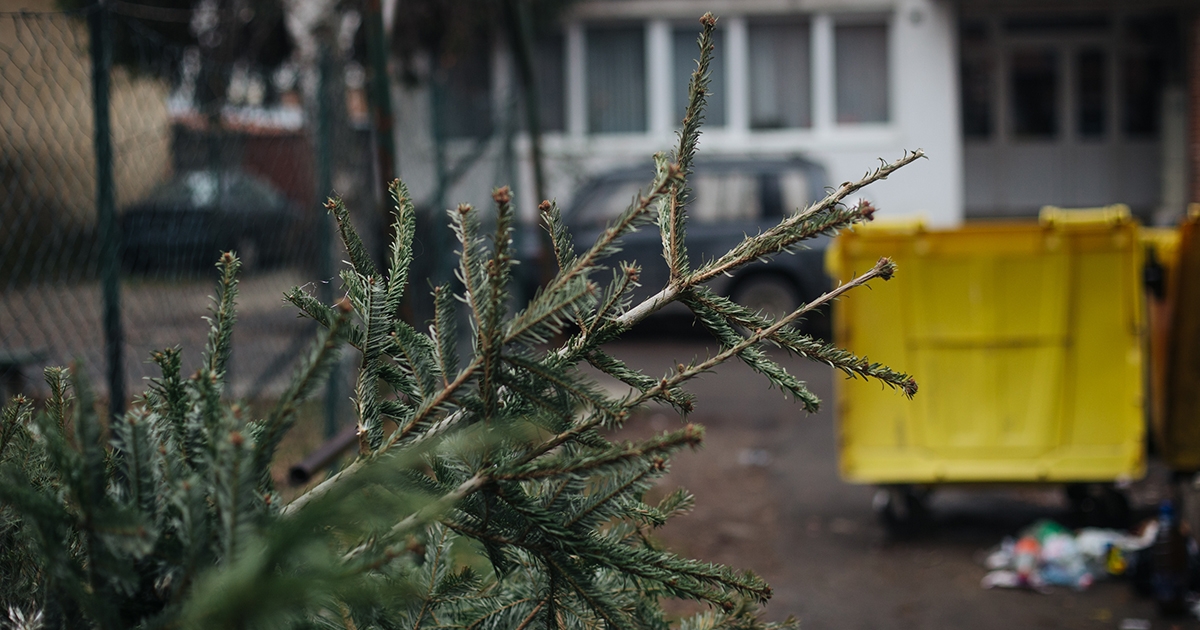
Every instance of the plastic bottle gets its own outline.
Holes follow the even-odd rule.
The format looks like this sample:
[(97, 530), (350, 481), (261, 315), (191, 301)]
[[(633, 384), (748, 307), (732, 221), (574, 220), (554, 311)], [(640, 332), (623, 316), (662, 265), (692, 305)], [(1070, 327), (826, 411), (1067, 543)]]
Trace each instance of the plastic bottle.
[(1160, 611), (1165, 615), (1181, 615), (1187, 611), (1186, 601), (1188, 578), (1188, 565), (1187, 546), (1173, 504), (1168, 500), (1161, 503), (1158, 524), (1158, 529), (1152, 549), (1152, 583), (1153, 595)]
[(1022, 586), (1035, 587), (1039, 585), (1040, 577), (1037, 572), (1040, 549), (1040, 545), (1034, 536), (1024, 536), (1016, 542), (1014, 550), (1014, 568), (1018, 577), (1018, 581)]

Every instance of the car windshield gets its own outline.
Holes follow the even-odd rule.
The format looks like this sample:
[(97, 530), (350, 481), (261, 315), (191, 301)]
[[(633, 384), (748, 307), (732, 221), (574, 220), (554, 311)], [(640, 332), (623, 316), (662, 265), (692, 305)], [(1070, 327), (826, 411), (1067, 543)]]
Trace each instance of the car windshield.
[(149, 196), (148, 200), (161, 207), (178, 209), (195, 208), (207, 208), (217, 205), (219, 196), (223, 206), (234, 202), (249, 208), (274, 208), (284, 204), (282, 196), (267, 184), (241, 173), (225, 173), (220, 178), (215, 171), (192, 171), (175, 178), (161, 186)]
[[(699, 167), (689, 181), (692, 191), (688, 213), (697, 224), (717, 224), (764, 220), (774, 221), (802, 209), (814, 200), (813, 195), (820, 192), (809, 169), (798, 163), (767, 162), (762, 164), (751, 163), (728, 166)], [(602, 229), (634, 202), (645, 181), (622, 176), (599, 179), (583, 193), (569, 220), (575, 228)]]

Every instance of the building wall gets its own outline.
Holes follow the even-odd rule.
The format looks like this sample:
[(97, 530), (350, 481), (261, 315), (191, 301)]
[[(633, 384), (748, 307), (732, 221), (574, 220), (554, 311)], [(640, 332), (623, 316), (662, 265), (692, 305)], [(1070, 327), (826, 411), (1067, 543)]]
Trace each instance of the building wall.
[(1200, 203), (1200, 12), (1194, 12), (1190, 17), (1190, 37), (1188, 42), (1189, 94), (1189, 135), (1190, 179), (1189, 202)]
[[(87, 28), (83, 20), (66, 14), (8, 13), (0, 21), (0, 42), (6, 43), (0, 53), (0, 182), (0, 192), (11, 200), (7, 207), (52, 209), (53, 219), (66, 223), (91, 224), (95, 219), (95, 165), (93, 139), (94, 118)], [(170, 164), (168, 117), (165, 104), (168, 88), (163, 81), (134, 75), (120, 66), (111, 71), (110, 104), (117, 204), (138, 199), (166, 174)], [(0, 4), (0, 10), (33, 9), (46, 12), (55, 6), (50, 1), (9, 0)]]
[[(923, 148), (929, 157), (862, 192), (889, 216), (922, 214), (934, 225), (956, 225), (963, 217), (960, 125), (958, 119), (956, 19), (952, 5), (942, 0), (890, 0), (819, 2), (745, 1), (700, 3), (693, 0), (594, 0), (578, 4), (565, 21), (562, 48), (565, 60), (564, 130), (544, 134), (547, 195), (566, 204), (575, 188), (593, 174), (616, 167), (649, 162), (651, 154), (673, 147), (675, 126), (672, 33), (685, 25), (700, 30), (696, 18), (710, 7), (718, 17), (724, 51), (725, 124), (706, 127), (700, 143), (703, 156), (805, 156), (826, 166), (830, 185), (859, 178), (883, 159), (895, 160), (906, 150)], [(804, 19), (810, 43), (810, 125), (783, 129), (756, 129), (751, 125), (748, 86), (751, 38), (755, 24)], [(645, 41), (645, 131), (606, 133), (589, 132), (587, 34), (594, 24), (642, 25)], [(858, 23), (885, 25), (887, 34), (887, 121), (858, 123), (839, 122), (836, 95), (839, 80), (834, 38), (840, 25)], [(450, 165), (465, 156), (479, 155), (468, 175), (445, 196), (446, 205), (461, 201), (485, 203), (490, 186), (514, 181), (521, 211), (532, 218), (538, 199), (534, 199), (527, 138), (517, 133), (512, 144), (516, 167), (507, 167), (503, 141), (454, 140), (444, 146)], [(401, 176), (409, 182), (418, 200), (434, 194), (436, 145), (430, 132), (430, 100), (427, 91), (396, 88)], [(502, 46), (497, 46), (493, 58), (493, 112), (506, 112), (515, 81)]]

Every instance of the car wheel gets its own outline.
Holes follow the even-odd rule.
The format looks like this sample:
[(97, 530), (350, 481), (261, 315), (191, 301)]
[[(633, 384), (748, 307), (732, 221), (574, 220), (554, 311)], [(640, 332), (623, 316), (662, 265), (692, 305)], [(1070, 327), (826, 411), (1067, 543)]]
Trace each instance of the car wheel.
[(244, 237), (238, 240), (234, 250), (241, 262), (241, 269), (243, 274), (249, 273), (257, 270), (260, 266), (262, 261), (260, 248), (256, 241), (248, 237)]
[(905, 484), (879, 487), (873, 499), (873, 509), (889, 537), (897, 539), (914, 538), (928, 528), (932, 520), (929, 505), (929, 489), (924, 489)]
[(747, 277), (736, 285), (730, 296), (732, 300), (751, 310), (776, 320), (792, 312), (801, 305), (801, 299), (793, 283), (781, 276), (765, 274)]

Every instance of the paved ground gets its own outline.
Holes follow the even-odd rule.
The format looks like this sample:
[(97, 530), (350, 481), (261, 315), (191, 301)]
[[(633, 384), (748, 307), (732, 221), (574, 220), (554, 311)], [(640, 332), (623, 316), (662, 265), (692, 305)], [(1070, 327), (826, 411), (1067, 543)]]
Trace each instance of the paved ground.
[[(1200, 628), (1198, 621), (1161, 621), (1150, 602), (1135, 598), (1126, 583), (1103, 583), (1082, 594), (1061, 589), (1049, 595), (981, 590), (981, 556), (1001, 539), (1040, 517), (1062, 517), (1066, 511), (1056, 488), (982, 492), (946, 491), (934, 496), (935, 521), (930, 533), (910, 541), (889, 541), (871, 511), (872, 488), (843, 484), (837, 476), (832, 391), (834, 376), (829, 368), (792, 358), (783, 361), (790, 371), (805, 380), (826, 403), (821, 413), (808, 417), (741, 364), (727, 365), (692, 386), (700, 401), (691, 419), (708, 427), (706, 449), (679, 455), (662, 491), (684, 484), (697, 495), (697, 510), (669, 524), (660, 534), (670, 546), (688, 555), (754, 570), (774, 585), (775, 596), (765, 611), (770, 619), (798, 615), (805, 629), (890, 628), (1120, 628), (1124, 619), (1147, 619), (1153, 628)], [(306, 320), (295, 319), (295, 310), (280, 301), (281, 292), (302, 279), (296, 273), (276, 272), (249, 276), (243, 283), (233, 370), (236, 396), (280, 387), (290, 369), (271, 366), (281, 357), (284, 365), (296, 354), (289, 344), (306, 336)], [(183, 342), (187, 361), (197, 361), (207, 328), (203, 319), (212, 282), (129, 282), (122, 304), (129, 332), (128, 382), (135, 392), (148, 367), (143, 362), (149, 350)], [(66, 290), (34, 290), (6, 295), (0, 311), (0, 330), (7, 345), (15, 339), (98, 361), (102, 354), (97, 292), (90, 286)], [(661, 374), (677, 363), (714, 352), (699, 338), (643, 333), (614, 347), (614, 353), (651, 374)], [(671, 415), (649, 412), (630, 429), (637, 432), (663, 431), (679, 422)], [(1162, 492), (1161, 479), (1138, 484), (1134, 497), (1141, 506), (1153, 505)], [(49, 330), (62, 333), (63, 339), (48, 339)]]
[[(929, 533), (909, 541), (889, 541), (871, 510), (872, 488), (844, 484), (837, 476), (831, 369), (792, 358), (784, 361), (790, 372), (800, 375), (826, 403), (820, 414), (807, 417), (742, 365), (727, 365), (690, 388), (700, 400), (692, 420), (707, 426), (706, 448), (678, 456), (663, 491), (682, 485), (697, 495), (697, 510), (670, 523), (661, 534), (670, 546), (689, 555), (752, 570), (767, 578), (776, 592), (765, 613), (773, 620), (796, 614), (804, 629), (988, 628), (1119, 628), (1125, 619), (1148, 620), (1153, 628), (1200, 628), (1200, 621), (1159, 619), (1151, 602), (1137, 598), (1125, 582), (1106, 582), (1080, 593), (1060, 588), (1049, 595), (981, 589), (979, 583), (985, 572), (980, 562), (988, 548), (1040, 517), (1064, 518), (1066, 510), (1057, 488), (977, 491), (946, 490), (934, 496), (935, 521)], [(614, 347), (614, 353), (655, 375), (669, 366), (712, 351), (697, 339), (656, 339), (653, 335)], [(1137, 506), (1155, 503), (1163, 486), (1156, 478), (1132, 489)], [(661, 431), (679, 422), (673, 416), (650, 413), (632, 431)], [(895, 404), (906, 404), (899, 394)]]
[[(77, 360), (87, 367), (90, 377), (102, 396), (107, 389), (104, 377), (104, 345), (99, 284), (94, 282), (71, 285), (32, 285), (0, 295), (0, 351), (35, 350), (43, 353), (45, 365), (64, 365)], [(152, 351), (175, 345), (182, 345), (185, 375), (198, 366), (210, 325), (204, 320), (216, 288), (216, 271), (198, 277), (159, 279), (127, 278), (122, 281), (121, 306), (125, 340), (126, 389), (132, 394), (142, 391), (144, 377), (158, 375), (157, 369), (147, 362)], [(281, 269), (244, 275), (239, 288), (238, 324), (235, 329), (235, 353), (231, 361), (231, 375), (236, 397), (277, 394), (285, 387), (296, 358), (314, 332), (310, 320), (296, 318), (297, 309), (282, 301), (283, 292), (308, 280), (299, 270)], [(41, 391), (41, 365), (27, 367), (25, 371), (29, 386)]]

